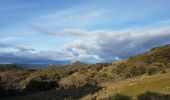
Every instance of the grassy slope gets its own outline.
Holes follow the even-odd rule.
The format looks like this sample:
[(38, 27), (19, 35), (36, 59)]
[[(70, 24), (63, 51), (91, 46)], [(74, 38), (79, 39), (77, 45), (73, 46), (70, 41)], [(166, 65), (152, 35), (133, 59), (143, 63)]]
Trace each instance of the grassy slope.
[(142, 77), (138, 78), (140, 79), (136, 79), (129, 81), (122, 87), (121, 92), (124, 94), (131, 96), (135, 96), (139, 94), (143, 93), (147, 91), (152, 91), (161, 93), (165, 93), (169, 94), (170, 92), (170, 73), (166, 73), (168, 74), (164, 74), (147, 77), (146, 76)]
[(147, 63), (160, 62), (165, 64), (170, 63), (169, 60), (170, 62), (170, 51), (169, 53), (170, 49), (170, 44), (168, 45), (167, 45), (159, 47), (153, 48), (149, 51), (145, 53), (141, 54), (135, 56), (130, 58), (128, 61), (130, 63), (142, 63), (140, 64), (144, 63)]
[(134, 79), (129, 79), (122, 81), (114, 83), (110, 82), (108, 82), (101, 84), (104, 88), (98, 92), (93, 95), (88, 95), (81, 99), (85, 100), (89, 100), (94, 97), (97, 96), (97, 99), (100, 100), (106, 99), (110, 96), (112, 96), (116, 93), (119, 93), (124, 95), (133, 96), (131, 97), (136, 98), (136, 96), (143, 93), (147, 91), (152, 91), (160, 93), (169, 94), (170, 94), (170, 71), (167, 72), (169, 73), (163, 74), (154, 75), (152, 76), (144, 75), (140, 77), (132, 78)]

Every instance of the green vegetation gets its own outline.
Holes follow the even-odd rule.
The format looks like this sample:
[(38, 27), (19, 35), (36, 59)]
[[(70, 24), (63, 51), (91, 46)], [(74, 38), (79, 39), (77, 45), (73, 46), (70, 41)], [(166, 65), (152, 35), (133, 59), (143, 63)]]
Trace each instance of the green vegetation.
[[(16, 65), (6, 65), (0, 64), (0, 99), (3, 100), (57, 100), (71, 99), (94, 100), (132, 100), (130, 99), (137, 100), (157, 100), (152, 98), (159, 98), (158, 100), (169, 100), (170, 88), (170, 45), (165, 46), (159, 47), (152, 49), (146, 53), (135, 56), (128, 59), (117, 62), (111, 63), (83, 64), (79, 62), (74, 63), (69, 65), (65, 65), (61, 67), (40, 68), (32, 69), (28, 69), (22, 68)], [(148, 91), (154, 91), (152, 92), (146, 92)]]

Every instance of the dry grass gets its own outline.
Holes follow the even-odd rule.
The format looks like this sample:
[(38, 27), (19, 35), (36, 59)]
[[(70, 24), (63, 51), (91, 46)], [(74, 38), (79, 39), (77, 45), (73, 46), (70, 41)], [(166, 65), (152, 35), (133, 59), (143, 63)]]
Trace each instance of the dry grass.
[(82, 100), (90, 100), (90, 98), (92, 98), (96, 97), (96, 100), (106, 100), (111, 96), (112, 96), (117, 93), (120, 93), (124, 95), (131, 96), (134, 98), (136, 98), (137, 95), (144, 93), (147, 91), (152, 91), (165, 94), (170, 94), (170, 72), (169, 72), (165, 74), (160, 74), (152, 76), (144, 75), (140, 77), (132, 78), (134, 79), (128, 79), (123, 81), (115, 82), (117, 83), (110, 82), (102, 83), (101, 86), (104, 87), (103, 89), (93, 95), (89, 95), (82, 98)]

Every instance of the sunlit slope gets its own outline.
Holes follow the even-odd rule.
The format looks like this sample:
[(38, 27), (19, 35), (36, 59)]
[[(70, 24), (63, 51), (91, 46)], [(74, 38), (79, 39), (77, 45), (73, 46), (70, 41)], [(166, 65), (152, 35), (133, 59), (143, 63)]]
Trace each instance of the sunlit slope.
[(153, 76), (144, 75), (140, 77), (132, 78), (134, 79), (129, 79), (114, 83), (110, 82), (106, 82), (101, 85), (104, 87), (104, 88), (98, 92), (93, 95), (89, 95), (82, 98), (82, 100), (89, 100), (95, 97), (96, 97), (97, 100), (109, 99), (109, 97), (110, 97), (117, 93), (133, 97), (134, 98), (135, 98), (139, 95), (148, 91), (150, 91), (158, 93), (166, 94), (170, 94), (170, 72), (164, 74), (153, 75)]

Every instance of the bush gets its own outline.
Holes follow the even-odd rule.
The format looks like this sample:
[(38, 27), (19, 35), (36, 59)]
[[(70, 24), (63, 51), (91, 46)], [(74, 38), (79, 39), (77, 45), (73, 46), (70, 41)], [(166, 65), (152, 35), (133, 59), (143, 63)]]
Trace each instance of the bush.
[(129, 71), (132, 76), (136, 76), (141, 74), (139, 73), (138, 72), (138, 68), (136, 67), (131, 67), (129, 70)]
[(148, 75), (151, 75), (156, 74), (157, 70), (156, 68), (152, 67), (148, 69)]
[(165, 66), (164, 63), (156, 62), (154, 62), (150, 65), (152, 66), (156, 66), (157, 68), (161, 68), (161, 67)]
[(127, 78), (133, 77), (137, 76), (142, 75), (146, 73), (147, 69), (145, 66), (139, 66), (141, 67), (132, 66), (134, 67), (130, 67), (129, 70), (128, 68), (124, 75), (126, 79)]
[(68, 75), (70, 75), (77, 72), (78, 70), (78, 68), (74, 67), (70, 67), (68, 70)]
[(49, 71), (45, 72), (37, 73), (33, 75), (29, 78), (31, 78), (31, 80), (36, 80), (49, 81), (53, 80), (54, 81), (58, 81), (60, 78), (59, 74), (56, 72), (55, 73), (55, 69), (54, 71), (51, 71), (47, 72)]
[(114, 95), (114, 96), (109, 98), (109, 100), (130, 100), (132, 99), (128, 96), (123, 95), (119, 94), (118, 94)]
[(60, 88), (68, 89), (71, 88), (75, 87), (76, 88), (88, 85), (89, 84), (91, 84), (91, 81), (87, 79), (89, 78), (83, 75), (79, 75), (81, 76), (76, 76), (64, 78), (59, 82)]
[(81, 67), (78, 71), (79, 74), (84, 74), (88, 72), (88, 67), (83, 67), (82, 69)]
[(169, 68), (170, 68), (170, 63), (167, 63), (166, 67)]
[(165, 95), (152, 92), (148, 92), (150, 91), (147, 92), (143, 94), (138, 95), (137, 98), (139, 100), (170, 100), (170, 96), (169, 95)]
[(5, 73), (1, 73), (0, 76), (0, 96), (4, 96), (2, 97), (7, 96), (12, 96), (18, 93), (20, 89), (19, 82), (18, 84), (19, 79), (18, 81), (16, 75), (13, 74), (15, 73), (7, 72), (3, 72)]
[(35, 80), (30, 80), (30, 82), (26, 85), (26, 89), (24, 90), (29, 91), (36, 92), (49, 90), (52, 89), (60, 87), (59, 86), (57, 82), (55, 81), (49, 81)]
[(60, 88), (69, 89), (67, 88), (71, 88), (75, 85), (74, 84), (71, 78), (69, 77), (61, 79), (61, 81), (59, 83)]
[(124, 72), (124, 70), (128, 67), (124, 64), (120, 64), (120, 66), (119, 64), (115, 70), (116, 74), (120, 74), (120, 73)]

